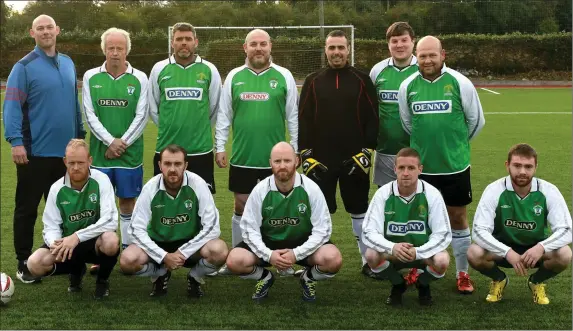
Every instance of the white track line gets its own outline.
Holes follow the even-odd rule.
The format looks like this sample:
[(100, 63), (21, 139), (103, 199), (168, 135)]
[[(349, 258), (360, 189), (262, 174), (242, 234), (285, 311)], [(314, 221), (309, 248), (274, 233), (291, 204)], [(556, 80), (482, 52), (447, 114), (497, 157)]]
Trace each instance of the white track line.
[(488, 92), (499, 95), (500, 93), (501, 95), (501, 93), (494, 91), (484, 88), (479, 88), (481, 89)]

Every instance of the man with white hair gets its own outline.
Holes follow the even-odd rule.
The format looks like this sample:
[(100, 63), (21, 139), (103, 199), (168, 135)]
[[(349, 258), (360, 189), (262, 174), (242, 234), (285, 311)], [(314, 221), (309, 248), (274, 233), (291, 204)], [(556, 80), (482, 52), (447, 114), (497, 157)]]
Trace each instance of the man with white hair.
[(148, 79), (144, 73), (132, 67), (126, 60), (131, 48), (131, 43), (129, 33), (122, 29), (110, 28), (101, 35), (101, 49), (107, 59), (102, 66), (88, 70), (83, 77), (83, 102), (86, 120), (91, 131), (90, 142), (90, 153), (93, 157), (92, 167), (104, 172), (110, 179), (114, 187), (116, 195), (119, 199), (121, 239), (124, 248), (130, 244), (127, 231), (129, 226), (136, 199), (140, 194), (143, 183), (143, 142), (142, 133), (148, 120), (147, 103)]

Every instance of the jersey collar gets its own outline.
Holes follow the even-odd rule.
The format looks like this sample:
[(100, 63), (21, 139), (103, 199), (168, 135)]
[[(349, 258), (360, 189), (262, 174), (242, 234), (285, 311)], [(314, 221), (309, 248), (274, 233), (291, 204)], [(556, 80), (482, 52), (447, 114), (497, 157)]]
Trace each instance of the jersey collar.
[[(192, 62), (184, 68), (191, 66), (189, 65), (191, 65), (195, 63), (199, 63), (203, 62), (203, 61), (202, 57), (198, 54), (196, 54), (196, 58), (194, 62)], [(172, 64), (177, 64), (181, 66), (181, 65), (176, 62), (174, 55), (171, 55), (169, 58), (169, 63)]]
[[(422, 180), (418, 179), (417, 184), (416, 194), (419, 194), (424, 192), (425, 188), (424, 182)], [(394, 180), (392, 183), (392, 193), (397, 197), (401, 197), (399, 193), (398, 187), (397, 180)]]
[[(509, 175), (505, 177), (504, 185), (505, 183), (506, 190), (514, 192), (515, 191), (512, 184), (511, 178)], [(531, 183), (531, 185), (530, 192), (534, 192), (539, 190), (539, 186), (538, 179), (535, 177), (533, 177)]]
[[(68, 172), (66, 170), (66, 174), (64, 176), (64, 180), (63, 182), (64, 186), (65, 186), (71, 189), (75, 189), (71, 187), (71, 180), (70, 180)], [(92, 169), (88, 170), (88, 179), (80, 191), (80, 192), (84, 192), (83, 191), (87, 185), (87, 184), (92, 176), (91, 175), (91, 170)]]
[[(278, 188), (277, 188), (274, 175), (271, 175), (269, 178), (269, 182), (270, 190), (273, 191), (278, 191)], [(293, 189), (297, 187), (302, 185), (302, 178), (300, 174), (301, 173), (295, 172), (295, 180), (294, 184)]]
[[(416, 56), (413, 53), (412, 56), (409, 66), (410, 66), (414, 65), (418, 63), (417, 60)], [(388, 65), (394, 67), (395, 67), (393, 57), (390, 57), (389, 60)]]
[[(134, 73), (134, 69), (128, 61), (126, 61), (127, 65), (127, 68), (125, 73), (133, 74)], [(100, 72), (104, 72), (107, 73), (106, 66), (106, 62), (105, 60), (103, 64), (100, 68)]]
[[(183, 175), (182, 187), (188, 185), (189, 181), (188, 174), (189, 176), (189, 171), (186, 170)], [(158, 189), (167, 192), (165, 187), (163, 175), (162, 173), (159, 181), (159, 185)]]
[(427, 82), (432, 83), (434, 83), (438, 81), (443, 77), (444, 73), (446, 73), (448, 69), (445, 62), (444, 61), (441, 71), (440, 76), (438, 76), (435, 80), (431, 81), (423, 77), (422, 73), (419, 70), (419, 75), (421, 78)]

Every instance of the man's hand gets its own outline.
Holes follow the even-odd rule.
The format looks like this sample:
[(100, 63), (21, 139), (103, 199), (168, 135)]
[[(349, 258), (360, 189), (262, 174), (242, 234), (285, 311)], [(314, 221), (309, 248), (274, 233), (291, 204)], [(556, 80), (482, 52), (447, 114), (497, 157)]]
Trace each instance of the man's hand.
[(351, 159), (344, 161), (343, 165), (348, 169), (348, 175), (363, 173), (368, 175), (372, 164), (371, 161), (371, 152), (368, 148), (363, 148), (360, 153), (354, 155)]
[(276, 250), (272, 251), (269, 263), (279, 269), (286, 269), (292, 266), (291, 262), (281, 255), (288, 252), (288, 249), (279, 249), (281, 250)]
[(290, 264), (293, 265), (296, 263), (296, 258), (293, 250), (291, 249), (287, 249), (285, 253), (280, 254), (281, 256), (282, 257), (288, 261), (289, 261)]
[(25, 147), (23, 146), (13, 146), (11, 150), (13, 162), (18, 165), (21, 165), (28, 164), (29, 161), (27, 157), (27, 153)]
[(392, 255), (396, 257), (400, 261), (404, 263), (414, 261), (415, 257), (415, 251), (413, 255), (412, 256), (412, 252), (409, 250), (414, 247), (412, 244), (403, 242), (401, 243), (396, 243), (393, 247), (392, 251)]
[(301, 152), (300, 156), (302, 160), (302, 165), (303, 173), (310, 178), (316, 181), (321, 181), (321, 175), (325, 173), (329, 169), (325, 165), (321, 163), (312, 157), (312, 149), (306, 149)]
[[(108, 150), (111, 150), (112, 153), (118, 157), (122, 155), (124, 153), (127, 148), (127, 144), (121, 139), (117, 138), (116, 137), (108, 147)], [(108, 154), (106, 151), (106, 155)]]
[(113, 159), (117, 158), (121, 156), (121, 154), (114, 152), (112, 149), (108, 148), (105, 153), (105, 158), (108, 159)]
[[(58, 246), (53, 250), (52, 254), (56, 256), (56, 262), (64, 262), (67, 260), (71, 259), (73, 252), (75, 248), (80, 242), (79, 238), (75, 232), (72, 235), (62, 238)], [(58, 242), (57, 240), (53, 243), (55, 244)]]
[[(50, 252), (53, 255), (57, 254), (57, 250), (60, 247), (63, 240), (64, 239), (57, 239), (49, 246)], [(55, 252), (56, 250), (56, 253), (53, 252)]]
[(216, 155), (216, 163), (219, 167), (220, 168), (226, 168), (227, 166), (227, 156), (226, 152), (217, 152)]
[(174, 270), (179, 268), (184, 265), (185, 259), (184, 257), (179, 251), (172, 253), (167, 253), (164, 258), (163, 262), (168, 270)]
[(525, 266), (521, 260), (521, 256), (518, 254), (512, 249), (510, 249), (506, 255), (506, 259), (513, 267), (515, 271), (518, 276), (525, 276), (527, 275), (527, 271)]
[(521, 262), (523, 263), (526, 268), (534, 268), (537, 263), (543, 255), (545, 251), (544, 247), (539, 243), (538, 244), (529, 249), (522, 255), (521, 256)]

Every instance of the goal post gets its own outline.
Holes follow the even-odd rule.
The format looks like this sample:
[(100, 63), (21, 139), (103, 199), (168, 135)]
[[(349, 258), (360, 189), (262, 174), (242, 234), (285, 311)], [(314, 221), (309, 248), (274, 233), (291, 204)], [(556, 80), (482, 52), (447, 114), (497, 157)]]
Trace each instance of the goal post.
[[(355, 62), (354, 55), (354, 36), (355, 30), (353, 25), (319, 25), (317, 26), (241, 26), (232, 27), (218, 26), (202, 26), (194, 27), (199, 44), (196, 53), (213, 63), (218, 69), (222, 77), (226, 76), (230, 70), (244, 64), (245, 56), (242, 46), (246, 35), (250, 31), (257, 28), (267, 31), (271, 37), (273, 62), (290, 70), (297, 81), (301, 81), (309, 74), (317, 70), (325, 64), (324, 45), (324, 39), (331, 30), (343, 30), (349, 38), (350, 46), (349, 62), (353, 66)], [(172, 55), (172, 25), (168, 29), (168, 54)]]

